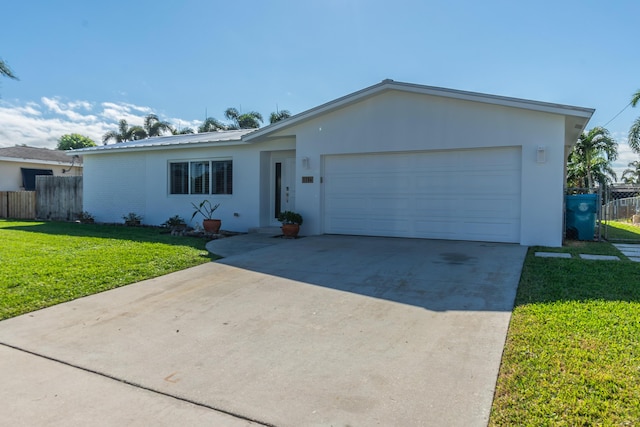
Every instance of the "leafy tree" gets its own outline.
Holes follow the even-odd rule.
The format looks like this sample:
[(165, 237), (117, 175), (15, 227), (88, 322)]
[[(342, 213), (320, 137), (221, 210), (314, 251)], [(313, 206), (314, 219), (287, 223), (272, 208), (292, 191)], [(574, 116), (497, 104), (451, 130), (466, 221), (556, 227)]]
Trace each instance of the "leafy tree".
[(2, 76), (18, 80), (18, 78), (13, 72), (6, 62), (4, 62), (1, 58), (0, 61), (0, 76)]
[(137, 126), (129, 126), (126, 120), (123, 119), (119, 121), (119, 126), (118, 131), (110, 131), (104, 134), (102, 140), (103, 144), (106, 145), (112, 139), (119, 143), (134, 140), (138, 140), (147, 137), (147, 133), (143, 127)]
[(275, 123), (290, 117), (291, 113), (287, 110), (281, 110), (276, 112), (272, 112), (269, 119), (270, 123), (271, 124)]
[(226, 126), (222, 123), (216, 119), (212, 117), (207, 117), (201, 126), (198, 127), (198, 133), (209, 132), (213, 132), (221, 130), (226, 130)]
[(66, 134), (60, 137), (56, 149), (59, 150), (66, 150), (77, 149), (96, 146), (96, 144), (93, 140), (88, 137), (75, 133), (71, 134)]
[(167, 132), (172, 133), (172, 126), (168, 122), (164, 121), (160, 121), (157, 115), (153, 114), (148, 114), (144, 119), (143, 129), (145, 130), (147, 137), (151, 137), (160, 136)]
[[(628, 143), (632, 150), (637, 153), (640, 153), (640, 116), (634, 122), (631, 127), (629, 131), (628, 138)], [(631, 102), (632, 107), (636, 107), (636, 106), (640, 101), (640, 89), (633, 94)]]
[(262, 115), (259, 113), (254, 111), (242, 114), (235, 108), (231, 107), (226, 110), (224, 114), (227, 119), (232, 120), (233, 124), (227, 127), (227, 129), (246, 129), (259, 128), (263, 120)]
[(573, 148), (568, 160), (567, 177), (568, 184), (571, 186), (581, 187), (594, 188), (595, 181), (602, 184), (616, 180), (616, 175), (611, 166), (611, 162), (617, 158), (617, 144), (606, 129), (601, 127), (596, 127), (587, 132), (582, 134)]
[(624, 183), (629, 184), (640, 184), (640, 161), (636, 160), (628, 163), (628, 168), (623, 171), (622, 179)]

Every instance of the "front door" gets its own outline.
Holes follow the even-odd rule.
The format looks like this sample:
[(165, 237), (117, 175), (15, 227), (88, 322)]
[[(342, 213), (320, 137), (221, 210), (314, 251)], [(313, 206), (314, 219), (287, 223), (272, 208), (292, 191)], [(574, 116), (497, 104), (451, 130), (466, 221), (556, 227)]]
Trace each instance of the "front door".
[(280, 212), (289, 210), (293, 211), (295, 208), (295, 158), (291, 157), (285, 158), (275, 158), (273, 161), (274, 178), (273, 187), (272, 219), (274, 223), (277, 223), (277, 218)]

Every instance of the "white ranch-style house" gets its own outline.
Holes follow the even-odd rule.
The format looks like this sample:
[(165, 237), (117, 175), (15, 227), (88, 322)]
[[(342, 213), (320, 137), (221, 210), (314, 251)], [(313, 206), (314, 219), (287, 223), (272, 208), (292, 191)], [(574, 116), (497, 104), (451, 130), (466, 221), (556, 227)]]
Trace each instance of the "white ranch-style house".
[(291, 210), (303, 214), (302, 235), (340, 234), (506, 242), (530, 245), (561, 246), (563, 231), (563, 189), (567, 154), (591, 118), (593, 109), (426, 86), (388, 80), (334, 100), (263, 128), (162, 137), (76, 150), (84, 159), (84, 208), (102, 222), (117, 222), (130, 211), (143, 216), (143, 223), (159, 225), (175, 214), (191, 218), (192, 204), (205, 199), (222, 204), (215, 215), (222, 219), (223, 229), (244, 232), (252, 228), (278, 225), (277, 212)]

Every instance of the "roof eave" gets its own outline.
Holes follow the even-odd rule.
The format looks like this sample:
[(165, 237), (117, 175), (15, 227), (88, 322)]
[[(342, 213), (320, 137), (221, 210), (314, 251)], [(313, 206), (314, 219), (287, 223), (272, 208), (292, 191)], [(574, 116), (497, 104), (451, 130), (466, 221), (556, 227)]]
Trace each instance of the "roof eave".
[(584, 118), (588, 121), (595, 111), (594, 109), (560, 104), (494, 95), (429, 86), (394, 81), (388, 79), (379, 83), (336, 99), (298, 114), (279, 122), (267, 126), (242, 137), (245, 142), (263, 138), (278, 131), (295, 125), (303, 121), (311, 119), (323, 113), (344, 107), (388, 90), (398, 90), (402, 91), (483, 103), (569, 116)]
[(118, 152), (135, 152), (146, 151), (169, 150), (173, 150), (198, 147), (199, 148), (216, 147), (240, 145), (245, 145), (249, 143), (240, 140), (233, 140), (229, 141), (202, 141), (189, 143), (169, 144), (144, 145), (118, 146), (118, 144), (112, 144), (95, 148), (94, 147), (71, 151), (79, 155), (87, 155), (104, 154)]
[[(51, 160), (44, 160), (28, 158), (6, 157), (0, 157), (0, 161), (12, 162), (19, 163), (30, 163), (46, 165), (61, 166), (70, 166), (72, 163), (72, 161), (66, 162)], [(75, 163), (73, 166), (78, 166), (82, 167), (82, 164)]]

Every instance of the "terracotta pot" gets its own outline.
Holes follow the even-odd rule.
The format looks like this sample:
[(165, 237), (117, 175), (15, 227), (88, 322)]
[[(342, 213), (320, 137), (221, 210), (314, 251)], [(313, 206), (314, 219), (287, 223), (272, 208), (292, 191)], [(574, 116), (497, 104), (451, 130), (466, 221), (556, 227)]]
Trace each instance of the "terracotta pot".
[(204, 228), (206, 232), (216, 234), (219, 232), (221, 225), (221, 220), (219, 219), (207, 219), (203, 220), (203, 228)]
[(284, 237), (292, 238), (296, 238), (299, 232), (300, 226), (299, 224), (283, 224), (281, 228), (283, 233)]

